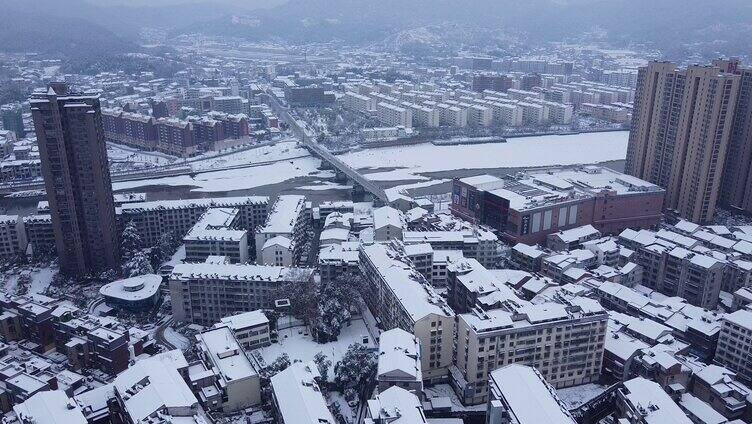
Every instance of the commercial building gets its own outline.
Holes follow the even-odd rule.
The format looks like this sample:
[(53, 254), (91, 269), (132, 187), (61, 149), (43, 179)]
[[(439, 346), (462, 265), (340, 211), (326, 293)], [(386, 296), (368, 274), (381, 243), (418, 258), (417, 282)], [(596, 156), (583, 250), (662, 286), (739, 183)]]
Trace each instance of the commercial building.
[(660, 221), (663, 202), (664, 190), (654, 184), (595, 165), (568, 169), (553, 169), (546, 172), (524, 173), (502, 179), (488, 175), (454, 179), (451, 209), (453, 214), (470, 222), (489, 226), (499, 232), (500, 237), (511, 243), (537, 244), (545, 241), (548, 235), (563, 230), (590, 224), (603, 233), (610, 234), (617, 233), (626, 228), (649, 228), (657, 225)]
[(47, 193), (51, 193), (48, 198), (61, 271), (68, 274), (90, 274), (113, 268), (119, 265), (120, 256), (110, 175), (98, 96), (70, 93), (66, 84), (51, 84), (45, 93), (35, 94), (30, 101)]
[(716, 66), (691, 66), (680, 70), (675, 64), (666, 62), (652, 62), (639, 70), (635, 103), (625, 168), (628, 174), (654, 183), (666, 189), (665, 209), (675, 210), (683, 217), (694, 222), (703, 223), (712, 221), (721, 188), (723, 170), (733, 126), (741, 78)]
[(203, 262), (210, 256), (225, 256), (233, 263), (243, 263), (248, 262), (248, 251), (249, 253), (247, 231), (240, 229), (240, 210), (236, 208), (209, 208), (185, 236), (183, 240), (185, 247), (185, 262)]
[(446, 380), (452, 361), (452, 351), (454, 328), (454, 313), (442, 298), (438, 295), (421, 274), (415, 270), (409, 260), (405, 257), (393, 246), (384, 244), (361, 245), (360, 254), (360, 268), (367, 285), (367, 293), (364, 297), (369, 308), (383, 328), (387, 330), (399, 328), (413, 335), (419, 340), (422, 376), (424, 381), (430, 382)]
[(107, 305), (113, 308), (134, 312), (147, 312), (156, 307), (160, 298), (160, 288), (162, 281), (162, 277), (154, 274), (145, 274), (147, 275), (138, 276), (111, 282), (102, 286), (99, 291), (104, 298)]
[(537, 424), (541, 423), (572, 424), (576, 423), (566, 406), (557, 396), (555, 391), (538, 371), (533, 367), (515, 364), (511, 364), (497, 369), (490, 373), (487, 416), (486, 424)]
[(169, 284), (173, 315), (177, 321), (189, 322), (205, 325), (212, 325), (225, 317), (262, 308), (274, 308), (274, 292), (286, 282), (298, 282), (302, 284), (310, 281), (313, 275), (312, 270), (247, 264), (232, 264), (213, 258), (205, 263), (188, 263), (176, 265), (169, 278)]

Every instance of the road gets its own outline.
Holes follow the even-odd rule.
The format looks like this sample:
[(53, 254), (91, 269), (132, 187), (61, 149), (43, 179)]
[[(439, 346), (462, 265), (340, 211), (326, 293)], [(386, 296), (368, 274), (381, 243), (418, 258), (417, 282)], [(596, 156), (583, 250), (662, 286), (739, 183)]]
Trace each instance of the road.
[(164, 335), (165, 330), (174, 322), (174, 318), (171, 316), (158, 326), (156, 330), (154, 335), (154, 339), (160, 344), (164, 346), (170, 351), (177, 348), (165, 338)]

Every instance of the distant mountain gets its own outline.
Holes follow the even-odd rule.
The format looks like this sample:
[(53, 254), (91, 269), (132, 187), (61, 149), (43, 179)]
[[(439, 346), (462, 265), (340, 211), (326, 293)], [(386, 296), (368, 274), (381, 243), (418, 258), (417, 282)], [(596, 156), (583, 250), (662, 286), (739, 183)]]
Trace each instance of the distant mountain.
[(175, 32), (199, 31), (211, 34), (240, 36), (255, 39), (274, 37), (300, 42), (333, 40), (337, 39), (355, 43), (376, 42), (401, 31), (448, 22), (492, 29), (527, 33), (530, 40), (555, 41), (589, 32), (602, 33), (606, 39), (619, 42), (647, 42), (662, 46), (696, 42), (740, 43), (752, 22), (752, 2), (746, 0), (615, 0), (325, 0), (292, 0), (269, 10), (259, 10), (246, 14), (235, 13), (180, 28)]
[(106, 28), (80, 18), (55, 16), (44, 13), (34, 13), (26, 11), (4, 8), (3, 13), (3, 22), (0, 26), (0, 50), (12, 52), (26, 52), (57, 53), (68, 58), (85, 57), (115, 54), (138, 50), (138, 46), (116, 35)]

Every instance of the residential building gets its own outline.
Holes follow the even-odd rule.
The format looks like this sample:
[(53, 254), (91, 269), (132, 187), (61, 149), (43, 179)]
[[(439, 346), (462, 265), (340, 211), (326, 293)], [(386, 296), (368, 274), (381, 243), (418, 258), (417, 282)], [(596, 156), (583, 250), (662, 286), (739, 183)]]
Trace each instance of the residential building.
[(492, 371), (489, 375), (489, 385), (488, 407), (486, 417), (486, 424), (537, 424), (541, 423), (572, 424), (576, 423), (565, 404), (558, 398), (555, 391), (542, 375), (533, 367), (516, 364), (510, 364)]
[(199, 220), (183, 238), (183, 242), (185, 246), (185, 262), (204, 262), (210, 256), (225, 256), (233, 263), (247, 263), (249, 249), (247, 231), (240, 229), (240, 210), (236, 208), (209, 208)]
[(714, 361), (726, 367), (730, 370), (736, 373), (739, 378), (749, 384), (752, 383), (752, 359), (749, 357), (752, 352), (752, 311), (744, 309), (726, 315), (721, 319), (722, 324)]
[(205, 263), (186, 263), (176, 265), (169, 278), (169, 284), (173, 315), (177, 321), (195, 323), (203, 325), (212, 325), (225, 317), (262, 308), (274, 308), (274, 292), (286, 282), (298, 282), (302, 284), (310, 282), (313, 277), (313, 270), (275, 266), (244, 264), (231, 264), (217, 258), (211, 258)]
[(273, 396), (273, 403), (277, 419), (282, 424), (314, 423), (319, 424), (333, 424), (337, 422), (329, 410), (317, 382), (321, 377), (314, 362), (297, 362), (292, 364), (286, 369), (271, 377), (271, 384)]
[(626, 419), (631, 424), (671, 423), (680, 424), (692, 424), (692, 422), (682, 410), (662, 388), (659, 384), (640, 377), (624, 382), (624, 387), (617, 390), (616, 404), (618, 417)]
[(245, 349), (251, 350), (271, 345), (271, 339), (269, 336), (269, 320), (261, 309), (257, 309), (254, 311), (244, 312), (226, 317), (222, 318), (215, 326), (226, 326), (231, 330), (238, 342)]
[[(436, 421), (427, 418), (420, 400), (416, 394), (397, 386), (393, 386), (376, 394), (373, 399), (368, 399), (363, 424), (430, 424)], [(448, 421), (447, 424), (453, 424)]]
[(533, 304), (511, 296), (506, 300), (501, 302), (502, 308), (483, 311), (478, 308), (468, 313), (458, 315), (457, 324), (456, 368), (452, 370), (450, 382), (464, 404), (475, 404), (487, 402), (489, 394), (488, 387), (489, 373), (499, 367), (511, 364), (535, 366), (552, 386), (560, 388), (598, 381), (601, 372), (608, 315), (598, 302), (588, 298), (576, 297), (564, 304), (549, 302)]
[[(202, 362), (191, 365), (188, 370), (188, 374), (193, 390), (199, 392), (199, 399), (208, 409), (221, 411), (227, 413), (234, 412), (257, 405), (261, 402), (260, 383), (260, 377), (256, 368), (249, 359), (230, 328), (223, 326), (219, 326), (196, 335), (197, 349)], [(206, 379), (207, 374), (212, 375)]]
[(123, 227), (127, 222), (133, 222), (139, 233), (145, 245), (155, 245), (163, 234), (171, 232), (181, 238), (189, 232), (209, 208), (234, 208), (239, 210), (239, 228), (250, 231), (263, 224), (267, 219), (269, 202), (269, 198), (264, 196), (240, 196), (242, 197), (208, 198), (177, 200), (167, 200), (148, 202), (127, 203), (117, 209), (118, 219)]
[(298, 261), (306, 241), (306, 232), (310, 225), (310, 218), (306, 211), (305, 197), (301, 195), (281, 195), (277, 199), (270, 211), (264, 224), (257, 228), (255, 235), (256, 261), (260, 264), (274, 264), (280, 266), (289, 266)]
[(114, 268), (119, 265), (120, 255), (109, 167), (102, 125), (99, 96), (70, 93), (66, 84), (50, 84), (46, 93), (35, 94), (30, 101), (47, 193), (54, 193), (48, 197), (61, 271), (68, 274), (88, 274)]
[(680, 70), (675, 64), (667, 62), (651, 62), (638, 71), (637, 89), (625, 169), (628, 174), (649, 181), (666, 189), (665, 209), (675, 210), (684, 218), (700, 223), (712, 221), (721, 188), (723, 170), (733, 126), (741, 79), (739, 75), (728, 73), (716, 66), (691, 66)]
[(25, 228), (25, 220), (18, 215), (0, 215), (0, 258), (7, 259), (14, 259), (25, 254), (28, 242), (27, 235)]
[(423, 384), (422, 371), (421, 373), (420, 340), (412, 334), (405, 331), (399, 327), (380, 333), (379, 340), (378, 364), (376, 377), (378, 391), (383, 392), (391, 387), (396, 386), (406, 390), (417, 396), (422, 396)]
[(409, 260), (395, 247), (385, 244), (361, 245), (360, 252), (360, 269), (367, 285), (365, 298), (367, 305), (384, 330), (399, 328), (413, 335), (419, 340), (422, 376), (424, 381), (430, 382), (446, 380), (452, 361), (452, 349), (454, 334), (454, 313), (442, 298), (438, 295), (421, 274), (414, 269)]

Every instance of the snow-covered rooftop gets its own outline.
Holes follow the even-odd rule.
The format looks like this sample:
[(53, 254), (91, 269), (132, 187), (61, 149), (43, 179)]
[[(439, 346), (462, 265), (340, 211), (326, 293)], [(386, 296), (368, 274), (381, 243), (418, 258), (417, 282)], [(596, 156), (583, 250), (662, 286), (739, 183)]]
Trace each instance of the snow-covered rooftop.
[(557, 396), (554, 390), (533, 367), (512, 364), (495, 370), (490, 373), (489, 390), (495, 392), (499, 398), (503, 398), (510, 415), (514, 417), (515, 422), (522, 424), (537, 424), (541, 423), (572, 424), (576, 422), (563, 403)]
[(153, 274), (148, 274), (114, 281), (101, 287), (99, 291), (102, 296), (114, 298), (125, 301), (137, 301), (146, 299), (155, 295), (159, 289), (162, 280), (161, 276)]
[(271, 377), (271, 383), (276, 401), (283, 421), (287, 423), (302, 423), (333, 424), (337, 423), (329, 410), (317, 383), (316, 379), (321, 377), (314, 362), (298, 362), (292, 364), (286, 369)]
[(395, 328), (381, 333), (379, 339), (378, 376), (396, 379), (412, 379), (416, 381), (422, 381), (419, 341), (415, 336), (399, 328)]

